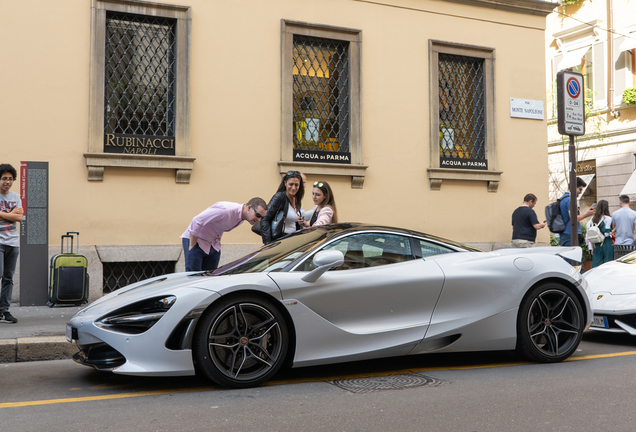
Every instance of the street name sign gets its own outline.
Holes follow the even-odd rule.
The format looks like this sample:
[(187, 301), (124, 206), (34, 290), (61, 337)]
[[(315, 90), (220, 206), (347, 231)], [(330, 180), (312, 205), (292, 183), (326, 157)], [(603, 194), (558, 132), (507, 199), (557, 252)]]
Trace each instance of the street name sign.
[(585, 102), (584, 97), (585, 93), (584, 82), (584, 78), (582, 74), (569, 71), (562, 71), (557, 73), (557, 99), (558, 121), (558, 132), (562, 135), (580, 136), (585, 134)]
[(510, 98), (510, 117), (544, 120), (544, 102), (542, 101), (521, 99), (515, 98)]

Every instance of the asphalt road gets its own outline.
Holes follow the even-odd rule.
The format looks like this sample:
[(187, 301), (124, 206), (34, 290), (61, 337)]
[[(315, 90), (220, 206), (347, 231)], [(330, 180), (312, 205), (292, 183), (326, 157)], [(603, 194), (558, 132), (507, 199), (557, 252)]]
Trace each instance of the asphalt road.
[(469, 353), (419, 356), (298, 369), (281, 373), (271, 382), (259, 388), (242, 390), (222, 390), (199, 377), (166, 378), (128, 377), (98, 372), (67, 360), (41, 362), (0, 364), (0, 431), (251, 431), (538, 431), (633, 431), (635, 427), (636, 338), (588, 332), (573, 359), (559, 364), (536, 364), (524, 362), (511, 353)]

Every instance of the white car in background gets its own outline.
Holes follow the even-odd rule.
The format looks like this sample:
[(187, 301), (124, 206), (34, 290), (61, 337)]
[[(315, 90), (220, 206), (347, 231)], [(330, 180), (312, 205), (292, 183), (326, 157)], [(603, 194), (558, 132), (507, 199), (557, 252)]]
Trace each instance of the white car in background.
[(600, 331), (619, 333), (626, 333), (636, 336), (636, 250), (614, 261), (608, 262), (583, 274), (588, 283), (591, 303), (594, 315), (590, 329)]

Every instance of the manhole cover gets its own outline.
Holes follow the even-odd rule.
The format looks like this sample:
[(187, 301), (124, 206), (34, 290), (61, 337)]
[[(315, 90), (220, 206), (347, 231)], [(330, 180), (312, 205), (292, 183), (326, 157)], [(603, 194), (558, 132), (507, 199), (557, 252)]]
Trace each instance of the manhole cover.
[(386, 390), (397, 390), (425, 386), (438, 386), (444, 383), (444, 381), (416, 373), (411, 373), (407, 374), (392, 375), (349, 379), (343, 379), (328, 381), (331, 384), (353, 393), (363, 393)]

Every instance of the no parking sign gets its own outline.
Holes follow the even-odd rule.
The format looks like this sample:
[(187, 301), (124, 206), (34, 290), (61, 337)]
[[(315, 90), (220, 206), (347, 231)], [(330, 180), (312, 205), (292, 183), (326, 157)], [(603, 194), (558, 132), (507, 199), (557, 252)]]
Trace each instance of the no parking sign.
[(562, 71), (557, 73), (557, 98), (558, 120), (558, 130), (560, 134), (565, 135), (581, 136), (585, 134), (585, 107), (584, 95), (585, 91), (584, 84), (584, 79), (582, 74), (568, 71)]

